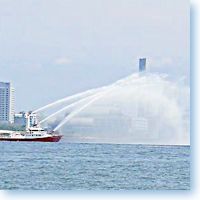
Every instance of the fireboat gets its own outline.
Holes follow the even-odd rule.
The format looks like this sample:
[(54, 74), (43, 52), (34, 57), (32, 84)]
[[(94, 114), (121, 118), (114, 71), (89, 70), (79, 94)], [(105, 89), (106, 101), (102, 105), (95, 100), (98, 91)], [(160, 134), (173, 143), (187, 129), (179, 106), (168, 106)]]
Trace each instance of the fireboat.
[(24, 131), (16, 131), (4, 130), (0, 130), (0, 141), (16, 141), (35, 142), (58, 142), (63, 137), (58, 132), (54, 131), (49, 131), (45, 130), (42, 128), (40, 126), (37, 119), (37, 115), (34, 113), (28, 112), (26, 118), (26, 130)]

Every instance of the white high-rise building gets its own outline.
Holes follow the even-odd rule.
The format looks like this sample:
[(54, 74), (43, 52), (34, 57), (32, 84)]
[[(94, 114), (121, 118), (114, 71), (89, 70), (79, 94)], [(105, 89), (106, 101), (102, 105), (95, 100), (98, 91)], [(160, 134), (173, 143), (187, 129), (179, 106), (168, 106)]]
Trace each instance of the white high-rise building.
[(6, 122), (13, 123), (14, 121), (14, 89), (11, 85), (11, 83), (7, 82), (0, 82), (0, 122)]

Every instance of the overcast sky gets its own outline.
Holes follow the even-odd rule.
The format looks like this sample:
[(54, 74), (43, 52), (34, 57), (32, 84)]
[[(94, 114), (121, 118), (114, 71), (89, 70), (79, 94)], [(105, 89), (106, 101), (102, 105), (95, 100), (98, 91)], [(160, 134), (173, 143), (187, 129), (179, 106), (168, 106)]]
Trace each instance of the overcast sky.
[(175, 78), (179, 78), (185, 76), (188, 81), (189, 77), (189, 1), (183, 0), (83, 0), (0, 0), (0, 81), (11, 81), (15, 89), (16, 111), (35, 109), (48, 103), (63, 97), (91, 88), (105, 85), (137, 71), (138, 57), (147, 57), (147, 66), (150, 71), (155, 71), (164, 72)]

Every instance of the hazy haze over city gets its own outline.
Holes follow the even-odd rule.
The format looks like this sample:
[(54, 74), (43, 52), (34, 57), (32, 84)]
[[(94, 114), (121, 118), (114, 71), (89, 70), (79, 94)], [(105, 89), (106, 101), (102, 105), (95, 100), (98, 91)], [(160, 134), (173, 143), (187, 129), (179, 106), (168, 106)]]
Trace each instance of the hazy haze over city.
[(99, 1), (87, 0), (83, 1), (79, 0), (7, 0), (0, 0), (0, 81), (11, 81), (15, 89), (15, 105), (17, 111), (35, 109), (57, 99), (91, 88), (102, 86), (113, 82), (138, 70), (138, 57), (146, 57), (148, 70), (167, 73), (174, 78), (178, 78), (185, 77), (188, 84), (189, 81), (189, 1), (185, 0), (175, 0), (171, 1), (161, 0), (155, 0), (151, 1), (147, 0), (103, 0)]

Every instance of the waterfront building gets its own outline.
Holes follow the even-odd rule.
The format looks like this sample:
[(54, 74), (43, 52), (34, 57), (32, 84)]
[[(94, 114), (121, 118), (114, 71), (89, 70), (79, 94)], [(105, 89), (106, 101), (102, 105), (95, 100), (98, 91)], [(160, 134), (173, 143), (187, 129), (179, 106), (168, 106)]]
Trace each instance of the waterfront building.
[(16, 113), (14, 116), (14, 121), (15, 125), (24, 126), (25, 128), (27, 121), (27, 114), (24, 112), (19, 112), (21, 113)]
[(0, 122), (13, 123), (14, 121), (14, 89), (11, 84), (12, 83), (6, 82), (0, 82)]
[(139, 72), (146, 71), (146, 58), (140, 58), (139, 61)]

